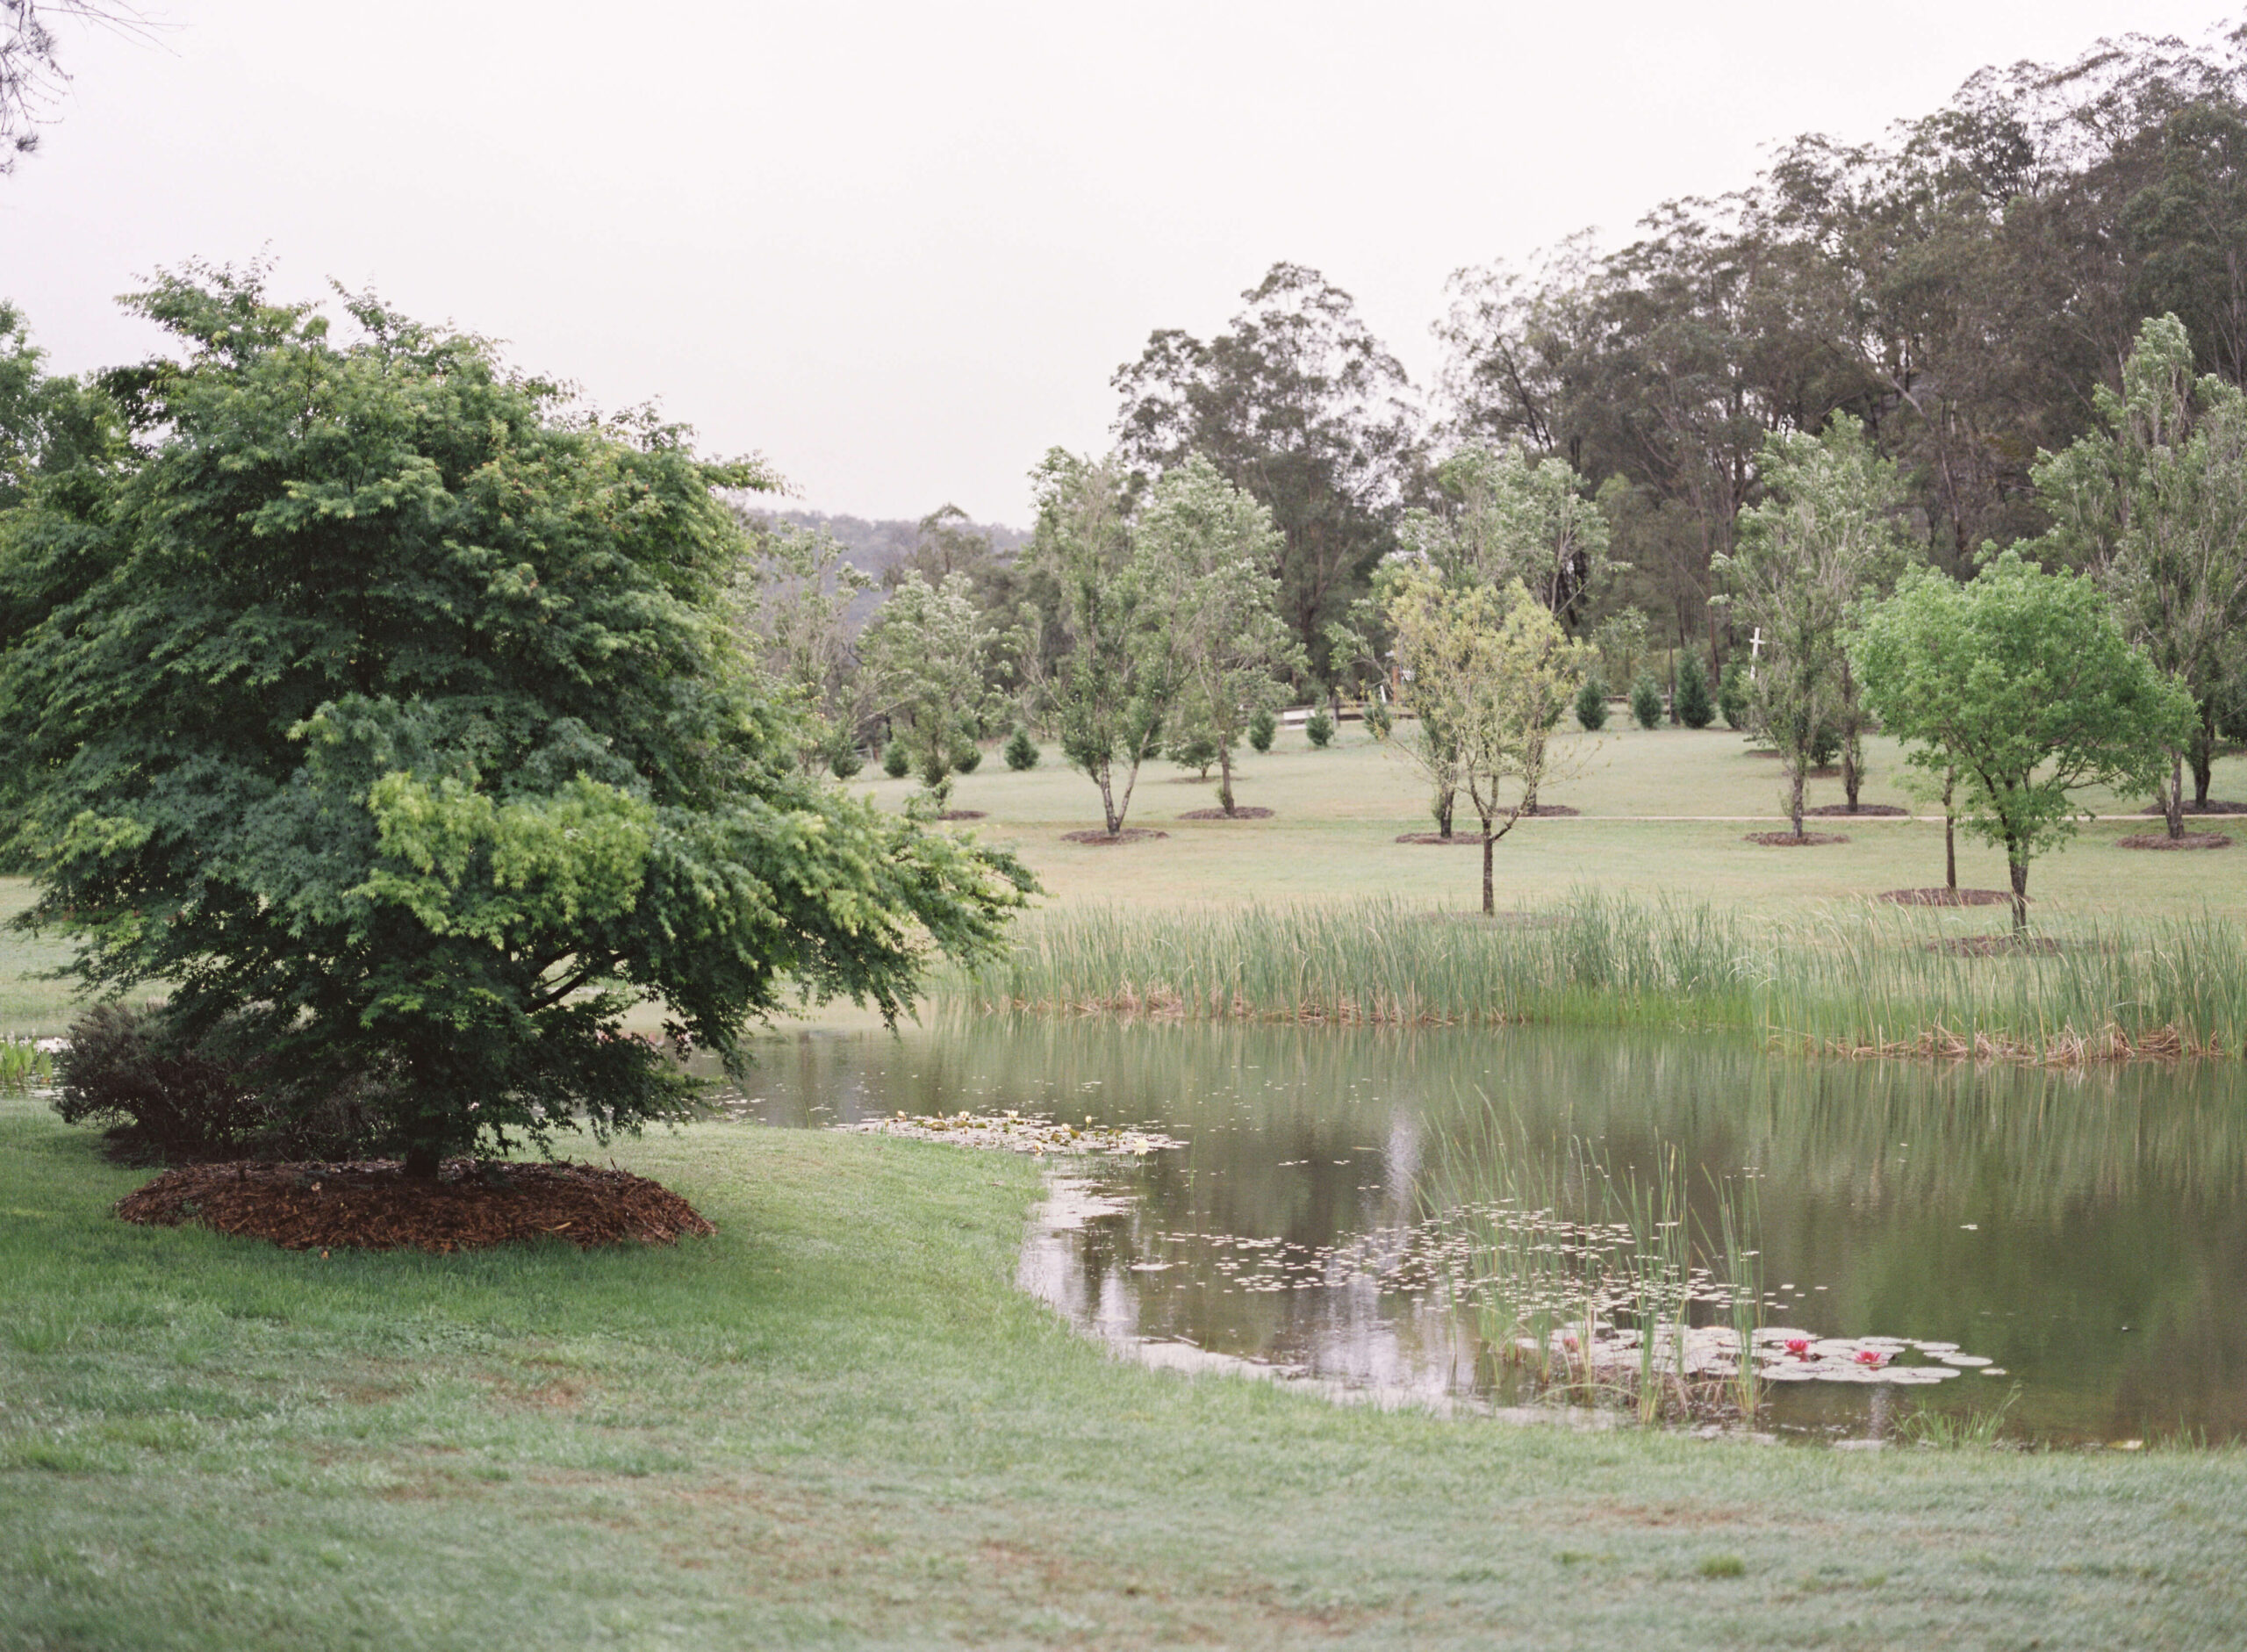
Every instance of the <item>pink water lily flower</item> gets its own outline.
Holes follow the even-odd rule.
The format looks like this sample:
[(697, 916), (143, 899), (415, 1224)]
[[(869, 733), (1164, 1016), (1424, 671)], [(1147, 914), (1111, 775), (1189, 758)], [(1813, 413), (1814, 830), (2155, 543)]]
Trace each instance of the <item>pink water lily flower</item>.
[(1884, 1364), (1888, 1356), (1884, 1351), (1865, 1347), (1858, 1351), (1854, 1357), (1856, 1363), (1876, 1368)]
[(1791, 1338), (1786, 1340), (1785, 1346), (1788, 1354), (1798, 1359), (1805, 1359), (1809, 1357), (1811, 1340), (1807, 1338)]

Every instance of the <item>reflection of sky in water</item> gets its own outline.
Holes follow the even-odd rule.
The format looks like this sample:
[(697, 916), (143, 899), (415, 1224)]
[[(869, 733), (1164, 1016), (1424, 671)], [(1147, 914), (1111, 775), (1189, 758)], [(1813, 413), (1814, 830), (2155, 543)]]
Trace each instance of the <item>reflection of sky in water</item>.
[(2215, 1439), (2247, 1436), (2247, 1123), (2229, 1065), (2064, 1074), (1777, 1059), (1735, 1043), (1677, 1038), (1043, 1024), (1013, 1031), (987, 1024), (905, 1036), (815, 1036), (766, 1044), (747, 1094), (772, 1123), (821, 1124), (895, 1114), (1016, 1110), (1163, 1131), (1186, 1145), (1136, 1163), (1102, 1160), (1062, 1183), (1024, 1239), (1020, 1282), (1094, 1335), (1162, 1364), (1205, 1369), (1235, 1361), (1390, 1400), (1466, 1395), (1503, 1406), (1516, 1397), (1441, 1303), (1398, 1286), (1396, 1271), (1432, 1209), (1482, 1198), (1524, 1167), (1550, 1176), (1579, 1148), (1624, 1174), (1673, 1147), (1683, 1157), (1697, 1221), (1713, 1226), (1712, 1179), (1756, 1173), (1769, 1300), (1763, 1318), (1828, 1337), (1878, 1334), (1947, 1340), (1994, 1359), (2013, 1375), (1906, 1394), (1798, 1383), (1775, 1395), (1772, 1415), (1784, 1427), (1858, 1434), (1895, 1409), (1987, 1407), (2021, 1381), (2013, 1419), (2045, 1438), (2123, 1439), (2195, 1428)]

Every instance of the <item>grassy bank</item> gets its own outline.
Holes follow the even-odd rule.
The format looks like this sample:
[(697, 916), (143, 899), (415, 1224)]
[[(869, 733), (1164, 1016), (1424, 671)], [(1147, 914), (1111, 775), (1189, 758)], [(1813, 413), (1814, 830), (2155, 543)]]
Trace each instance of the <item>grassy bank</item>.
[(1407, 1025), (1543, 1025), (1746, 1031), (1826, 1052), (1969, 1054), (2057, 1061), (2241, 1051), (2247, 1036), (2247, 936), (2219, 916), (2077, 921), (2031, 948), (1985, 957), (1942, 945), (1978, 930), (1920, 913), (1838, 904), (1803, 920), (1761, 920), (1700, 902), (1581, 894), (1487, 922), (1392, 899), (1159, 912), (1077, 904), (1026, 920), (1009, 959), (976, 975), (946, 980), (945, 1002), (975, 1011)]
[(1856, 1454), (1495, 1426), (1339, 1407), (1232, 1380), (1189, 1381), (1109, 1361), (1008, 1283), (1033, 1167), (941, 1146), (714, 1124), (635, 1145), (620, 1159), (684, 1190), (721, 1226), (717, 1239), (669, 1250), (585, 1255), (556, 1246), (454, 1258), (291, 1255), (199, 1232), (125, 1229), (104, 1212), (135, 1181), (28, 1103), (0, 1103), (0, 1648), (1053, 1645), (1632, 1646), (2223, 1647), (2247, 1640), (2247, 1598), (2235, 1562), (2247, 1534), (2247, 1463), (2236, 1454)]

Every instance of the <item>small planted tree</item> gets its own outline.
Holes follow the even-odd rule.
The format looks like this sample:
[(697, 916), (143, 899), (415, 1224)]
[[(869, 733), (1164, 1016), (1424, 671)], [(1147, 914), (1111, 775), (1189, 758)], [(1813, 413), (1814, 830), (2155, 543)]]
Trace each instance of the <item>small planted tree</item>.
[[(1540, 784), (1557, 771), (1548, 733), (1583, 680), (1594, 654), (1590, 647), (1570, 641), (1550, 614), (1518, 580), (1503, 593), (1481, 585), (1462, 591), (1417, 569), (1403, 574), (1394, 585), (1389, 606), (1400, 657), (1411, 672), (1407, 700), (1426, 723), (1432, 718), (1450, 733), (1440, 761), (1477, 813), (1482, 851), (1482, 910), (1494, 914), (1494, 845), (1533, 803)], [(1425, 745), (1406, 746), (1426, 767)]]
[(941, 805), (949, 792), (948, 776), (972, 767), (978, 754), (970, 732), (985, 706), (988, 665), (1003, 642), (974, 604), (966, 575), (948, 574), (941, 586), (931, 586), (917, 571), (900, 583), (865, 629), (860, 650), (881, 711), (903, 725), (900, 738), (927, 792)]
[(1715, 717), (1715, 708), (1705, 668), (1698, 652), (1687, 649), (1679, 662), (1675, 705), (1676, 719), (1687, 729), (1705, 729)]
[(1039, 510), (1032, 555), (1059, 593), (1059, 624), (1066, 649), (1052, 677), (1064, 752), (1068, 761), (1093, 779), (1101, 795), (1105, 829), (1111, 837), (1122, 832), (1140, 766), (1160, 748), (1165, 719), (1178, 687), (1175, 657), (1160, 623), (1164, 608), (1153, 584), (1155, 571), (1136, 550), (1125, 506), (1124, 474), (1113, 460), (1090, 461), (1055, 449), (1032, 475)]
[[(1770, 642), (1750, 689), (1753, 724), (1779, 751), (1787, 778), (1784, 800), (1795, 837), (1802, 837), (1805, 786), (1823, 729), (1833, 732), (1853, 763), (1856, 693), (1845, 649), (1851, 611), (1861, 600), (1887, 589), (1910, 555), (1897, 523), (1904, 497), (1892, 463), (1877, 458), (1857, 421), (1841, 414), (1822, 437), (1775, 432), (1765, 443), (1762, 470), (1770, 497), (1741, 514), (1738, 547), (1715, 564), (1739, 621), (1756, 626)], [(1853, 803), (1861, 763), (1849, 774)]]
[(1305, 721), (1305, 733), (1310, 744), (1315, 749), (1324, 750), (1332, 740), (1336, 727), (1333, 718), (1324, 706), (1313, 709)]
[(1247, 737), (1253, 749), (1260, 753), (1268, 753), (1275, 739), (1278, 725), (1276, 714), (1268, 707), (1260, 707), (1250, 718), (1247, 729)]
[(1597, 732), (1605, 727), (1609, 715), (1605, 685), (1595, 675), (1587, 678), (1576, 696), (1574, 710), (1580, 727), (1586, 732)]
[(1167, 640), (1177, 683), (1170, 710), (1174, 759), (1206, 775), (1212, 764), (1218, 767), (1218, 805), (1229, 815), (1234, 813), (1233, 754), (1255, 714), (1270, 709), (1282, 693), (1279, 676), (1307, 668), (1303, 654), (1278, 610), (1279, 584), (1267, 570), (1278, 558), (1280, 537), (1264, 505), (1231, 485), (1207, 461), (1195, 455), (1161, 475), (1135, 523), (1138, 555), (1147, 568), (1154, 622)]
[(2063, 844), (2077, 829), (2070, 792), (2092, 784), (2139, 788), (2160, 775), (2177, 742), (2189, 733), (2195, 710), (2189, 693), (2158, 672), (2125, 637), (2107, 600), (2090, 578), (2042, 572), (2008, 550), (1963, 586), (1930, 570), (1909, 574), (1895, 594), (1870, 614), (1854, 646), (1867, 704), (1907, 749), (1907, 760), (1949, 793), (1955, 781), (1968, 831), (2004, 849), (2009, 870), (2015, 930), (2025, 930), (2028, 871), (2033, 858)]
[(741, 626), (774, 700), (789, 711), (799, 738), (798, 759), (808, 773), (841, 763), (844, 751), (855, 751), (864, 689), (850, 636), (849, 610), (853, 600), (875, 583), (846, 560), (844, 547), (829, 535), (737, 512), (754, 552), (735, 581), (732, 593)]
[(77, 937), (77, 978), (100, 995), (169, 983), (168, 1037), (255, 1056), (261, 1095), (290, 1113), (350, 1090), (410, 1176), (434, 1177), (444, 1155), (583, 1126), (598, 1136), (675, 1113), (693, 1087), (672, 1062), (621, 1025), (632, 1006), (654, 1006), (675, 1032), (737, 1066), (747, 1024), (800, 990), (905, 1010), (931, 948), (965, 959), (987, 952), (1031, 880), (1012, 859), (858, 803), (799, 765), (800, 735), (762, 686), (731, 621), (727, 592), (749, 548), (715, 491), (769, 485), (759, 467), (699, 461), (680, 429), (573, 415), (556, 386), (506, 371), (484, 342), (417, 326), (370, 298), (349, 298), (348, 342), (312, 306), (270, 303), (254, 279), (197, 270), (161, 278), (131, 306), (169, 332), (177, 355), (114, 379), (145, 444), (128, 459), (39, 480), (0, 537), (0, 733), (26, 783), (16, 849), (33, 864), (40, 892), (25, 922)]
[(1642, 730), (1652, 731), (1660, 727), (1664, 718), (1663, 695), (1659, 681), (1649, 673), (1641, 672), (1633, 682), (1629, 702), (1633, 717)]
[(1003, 749), (1002, 755), (1009, 769), (1018, 773), (1035, 768), (1040, 761), (1041, 751), (1026, 726), (1016, 725)]
[(1727, 660), (1719, 681), (1717, 704), (1728, 729), (1744, 730), (1749, 727), (1750, 709), (1749, 681), (1748, 670), (1736, 653)]

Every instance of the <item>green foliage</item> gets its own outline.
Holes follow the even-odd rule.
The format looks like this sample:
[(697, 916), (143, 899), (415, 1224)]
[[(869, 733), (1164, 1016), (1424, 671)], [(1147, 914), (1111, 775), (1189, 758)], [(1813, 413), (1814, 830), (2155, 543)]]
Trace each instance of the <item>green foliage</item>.
[(1270, 707), (1260, 707), (1252, 715), (1247, 726), (1247, 737), (1252, 748), (1260, 753), (1268, 753), (1276, 736), (1278, 722), (1275, 713)]
[(1093, 462), (1055, 449), (1031, 476), (1039, 511), (1032, 552), (1039, 571), (1059, 592), (1057, 624), (1067, 645), (1052, 687), (1067, 761), (1092, 779), (1101, 793), (1105, 828), (1111, 835), (1123, 830), (1140, 765), (1159, 748), (1166, 718), (1179, 687), (1176, 659), (1162, 625), (1165, 614), (1159, 573), (1138, 550), (1131, 534), (1123, 472), (1114, 459)]
[(1518, 442), (1508, 442), (1493, 448), (1469, 442), (1437, 468), (1434, 478), (1446, 501), (1440, 508), (1407, 511), (1399, 535), (1406, 549), (1420, 555), (1454, 583), (1482, 583), (1502, 589), (1517, 579), (1563, 624), (1580, 627), (1617, 571), (1609, 563), (1610, 525), (1599, 506), (1584, 495), (1583, 480), (1566, 460), (1554, 456), (1535, 461)]
[(1867, 701), (1890, 732), (1906, 744), (1908, 763), (1934, 778), (1957, 772), (1962, 822), (1971, 833), (2005, 849), (2011, 873), (2016, 927), (2026, 927), (2026, 879), (2032, 857), (2062, 844), (2077, 829), (2070, 791), (2085, 785), (2147, 787), (2191, 726), (2191, 697), (2128, 643), (2106, 599), (2089, 578), (2044, 573), (2008, 550), (1964, 586), (1932, 571), (1920, 571), (1867, 618), (1856, 650)]
[(1009, 770), (1019, 772), (1035, 769), (1041, 758), (1040, 750), (1026, 727), (1017, 724), (1004, 746), (1002, 754)]
[(1833, 765), (1841, 754), (1843, 740), (1840, 730), (1833, 722), (1820, 722), (1813, 731), (1807, 748), (1807, 762), (1812, 771), (1822, 770)]
[(426, 1173), (441, 1153), (583, 1126), (599, 1135), (675, 1113), (691, 1088), (668, 1057), (620, 1028), (634, 1003), (661, 1004), (676, 1032), (734, 1062), (748, 1024), (794, 990), (869, 1002), (890, 1017), (910, 1006), (930, 947), (970, 958), (995, 945), (1030, 877), (1011, 859), (854, 802), (800, 769), (798, 735), (741, 653), (727, 602), (747, 547), (714, 491), (767, 485), (757, 466), (700, 461), (675, 427), (569, 415), (557, 386), (505, 371), (484, 341), (420, 327), (366, 297), (345, 304), (357, 336), (341, 343), (311, 306), (269, 303), (255, 278), (200, 269), (161, 277), (129, 305), (170, 333), (176, 355), (111, 379), (144, 444), (133, 460), (40, 477), (0, 531), (0, 732), (25, 779), (18, 848), (35, 865), (40, 896), (25, 921), (76, 937), (78, 979), (102, 995), (169, 982), (174, 1035), (257, 1060), (261, 1091), (299, 1108), (356, 1086), (385, 1140)]
[(912, 756), (902, 739), (894, 735), (882, 748), (881, 763), (884, 772), (893, 779), (904, 778), (912, 767)]
[(1748, 727), (1751, 708), (1750, 688), (1747, 667), (1736, 652), (1727, 658), (1720, 677), (1717, 698), (1718, 706), (1727, 727), (1735, 730), (1744, 730)]
[(1664, 717), (1664, 704), (1662, 686), (1650, 672), (1641, 672), (1633, 682), (1629, 700), (1633, 717), (1642, 729), (1652, 731), (1661, 725)]
[(859, 649), (880, 710), (902, 725), (899, 736), (926, 788), (936, 793), (952, 772), (968, 772), (979, 759), (972, 736), (989, 700), (987, 679), (994, 663), (1019, 644), (1020, 639), (993, 626), (974, 602), (966, 575), (951, 572), (936, 586), (917, 571), (900, 581), (861, 635)]
[(1217, 739), (1205, 729), (1193, 729), (1173, 736), (1164, 754), (1177, 766), (1195, 769), (1200, 779), (1206, 779), (1210, 769), (1218, 762), (1220, 750)]
[(962, 736), (954, 741), (950, 755), (951, 767), (954, 772), (963, 774), (972, 773), (979, 767), (983, 755), (980, 746), (973, 739)]
[(829, 742), (827, 753), (828, 766), (831, 774), (839, 780), (848, 780), (862, 771), (865, 765), (865, 758), (855, 740), (846, 734), (838, 732)]
[(1377, 742), (1386, 742), (1393, 729), (1393, 716), (1387, 700), (1376, 694), (1365, 701), (1364, 720), (1369, 735)]
[(1676, 717), (1686, 727), (1696, 730), (1706, 728), (1717, 715), (1705, 667), (1698, 652), (1688, 649), (1679, 659), (1675, 705)]
[(1588, 732), (1597, 732), (1605, 726), (1609, 716), (1606, 686), (1597, 675), (1588, 677), (1576, 695), (1575, 713), (1581, 728)]
[(790, 714), (798, 731), (799, 759), (808, 774), (834, 765), (837, 750), (852, 744), (866, 697), (850, 637), (850, 606), (874, 583), (848, 561), (843, 545), (830, 535), (736, 510), (753, 552), (734, 580), (732, 596), (741, 630), (765, 679), (765, 690), (777, 709)]
[(1323, 706), (1314, 709), (1307, 718), (1304, 727), (1307, 739), (1314, 749), (1324, 749), (1329, 745), (1336, 731), (1334, 721), (1327, 710)]

